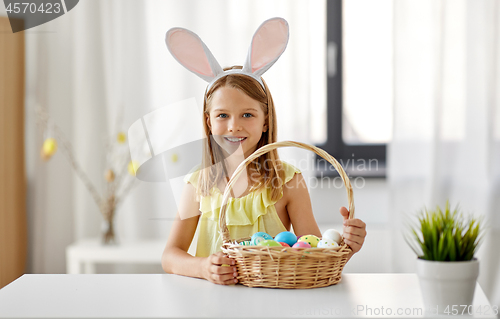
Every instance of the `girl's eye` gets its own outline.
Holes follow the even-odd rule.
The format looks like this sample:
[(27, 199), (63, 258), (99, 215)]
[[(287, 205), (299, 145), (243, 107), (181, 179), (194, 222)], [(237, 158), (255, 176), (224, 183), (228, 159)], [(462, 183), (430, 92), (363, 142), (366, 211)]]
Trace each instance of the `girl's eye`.
[(216, 117), (222, 118), (226, 118), (227, 116), (227, 114), (220, 114)]
[(249, 113), (246, 113), (242, 116), (249, 118), (247, 117), (252, 117), (253, 115)]

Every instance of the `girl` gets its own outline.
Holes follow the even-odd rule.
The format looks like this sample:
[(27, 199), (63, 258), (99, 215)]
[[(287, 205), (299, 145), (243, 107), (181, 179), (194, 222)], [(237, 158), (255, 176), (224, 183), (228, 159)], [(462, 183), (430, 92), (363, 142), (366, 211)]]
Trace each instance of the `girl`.
[[(226, 257), (220, 252), (221, 238), (217, 230), (222, 193), (229, 178), (241, 161), (262, 146), (276, 141), (276, 119), (273, 101), (270, 91), (261, 76), (282, 54), (288, 41), (288, 25), (284, 19), (274, 18), (264, 22), (254, 35), (245, 66), (222, 70), (205, 45), (195, 34), (187, 30), (177, 28), (169, 30), (166, 40), (167, 46), (176, 59), (187, 68), (209, 82), (204, 99), (204, 127), (207, 138), (202, 163), (203, 170), (199, 169), (187, 176), (181, 204), (169, 236), (162, 258), (162, 266), (165, 272), (206, 279), (214, 283), (226, 285), (236, 283), (237, 271), (233, 260)], [(229, 204), (226, 221), (232, 238), (250, 237), (255, 232), (262, 231), (274, 236), (293, 227), (295, 234), (300, 236), (310, 234), (322, 237), (314, 218), (308, 191), (300, 171), (292, 165), (280, 161), (277, 150), (273, 150), (247, 166), (248, 187)], [(361, 249), (366, 235), (365, 224), (359, 219), (348, 219), (348, 209), (341, 207), (340, 212), (344, 219), (343, 239), (352, 249), (352, 255)], [(198, 227), (198, 236), (196, 257), (186, 253)], [(243, 157), (232, 156), (228, 150), (239, 146)]]

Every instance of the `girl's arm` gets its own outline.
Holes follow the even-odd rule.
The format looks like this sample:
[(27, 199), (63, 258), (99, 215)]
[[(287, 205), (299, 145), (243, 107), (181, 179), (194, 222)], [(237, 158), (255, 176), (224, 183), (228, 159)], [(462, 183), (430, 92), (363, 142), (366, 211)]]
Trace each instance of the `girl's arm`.
[(302, 174), (298, 173), (288, 182), (283, 186), (283, 197), (285, 201), (288, 214), (294, 231), (297, 236), (310, 235), (314, 235), (321, 238), (321, 232), (314, 217), (310, 197), (304, 180)]
[[(198, 207), (199, 203), (196, 200), (195, 188), (190, 184), (186, 184), (183, 190), (181, 205), (172, 226), (161, 260), (163, 270), (168, 273), (206, 279), (217, 284), (230, 284), (235, 283), (235, 267), (222, 267), (222, 264), (231, 264), (232, 260), (223, 256), (221, 252), (212, 255), (208, 257), (194, 257), (187, 253), (195, 233), (199, 218), (200, 213)], [(182, 216), (187, 218), (180, 218)]]
[[(284, 197), (286, 201), (286, 208), (295, 233), (299, 236), (312, 234), (321, 237), (321, 233), (314, 218), (312, 207), (308, 190), (304, 180), (301, 174), (295, 174), (293, 178), (284, 187)], [(340, 212), (344, 219), (343, 226), (343, 236), (346, 243), (351, 247), (352, 251), (349, 258), (355, 253), (359, 251), (363, 245), (366, 234), (366, 224), (358, 219), (352, 219), (348, 220), (348, 211), (346, 207), (341, 207)]]

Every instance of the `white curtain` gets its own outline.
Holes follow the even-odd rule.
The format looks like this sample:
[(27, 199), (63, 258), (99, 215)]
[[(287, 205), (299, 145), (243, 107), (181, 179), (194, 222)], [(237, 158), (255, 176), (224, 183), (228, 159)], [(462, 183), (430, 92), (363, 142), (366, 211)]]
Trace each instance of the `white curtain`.
[(394, 272), (413, 272), (415, 268), (415, 256), (403, 240), (404, 214), (414, 214), (425, 207), (432, 208), (439, 204), (443, 206), (448, 198), (452, 206), (459, 204), (463, 212), (486, 216), (488, 235), (478, 254), (481, 264), (479, 281), (492, 303), (498, 305), (500, 301), (500, 267), (498, 250), (500, 222), (498, 216), (500, 212), (500, 7), (499, 1), (447, 0), (431, 1), (407, 0), (394, 2), (394, 93), (394, 135), (388, 151), (389, 165), (388, 181), (391, 192), (392, 263)]
[[(308, 142), (310, 134), (309, 113), (311, 100), (319, 101), (317, 91), (323, 89), (316, 79), (311, 82), (311, 76), (324, 59), (324, 30), (316, 27), (325, 23), (325, 1), (281, 0), (277, 1), (251, 0), (240, 1), (222, 0), (152, 0), (144, 1), (122, 0), (83, 0), (72, 10), (61, 17), (27, 32), (27, 100), (26, 104), (27, 124), (26, 139), (28, 180), (29, 186), (28, 203), (30, 234), (29, 271), (36, 273), (65, 273), (65, 247), (78, 239), (99, 236), (102, 218), (88, 191), (59, 152), (47, 164), (39, 160), (39, 150), (44, 137), (35, 127), (34, 111), (39, 104), (47, 108), (52, 119), (66, 134), (73, 147), (76, 158), (99, 191), (103, 190), (105, 165), (104, 141), (119, 130), (126, 132), (132, 123), (153, 110), (175, 102), (195, 97), (200, 107), (206, 83), (179, 65), (165, 48), (164, 35), (169, 28), (179, 26), (192, 30), (200, 36), (223, 66), (243, 64), (252, 35), (263, 20), (276, 16), (284, 17), (290, 24), (290, 38), (288, 48), (280, 59), (264, 76), (273, 94), (278, 114), (279, 140), (290, 139)], [(171, 221), (176, 211), (174, 199), (168, 184), (141, 183), (127, 198), (118, 210), (116, 218), (116, 232), (119, 240), (166, 239)], [(171, 116), (183, 121), (198, 121), (181, 110), (171, 109)]]

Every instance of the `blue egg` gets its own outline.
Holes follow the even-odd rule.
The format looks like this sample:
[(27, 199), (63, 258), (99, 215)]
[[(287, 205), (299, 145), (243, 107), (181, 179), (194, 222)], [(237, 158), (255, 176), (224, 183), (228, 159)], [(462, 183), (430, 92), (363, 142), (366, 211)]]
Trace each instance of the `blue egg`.
[(297, 238), (292, 232), (286, 231), (278, 234), (274, 239), (275, 241), (279, 242), (283, 242), (287, 244), (291, 247), (297, 242)]
[(274, 239), (268, 234), (264, 232), (258, 232), (254, 234), (253, 234), (251, 238), (251, 241), (252, 245), (257, 245), (262, 241), (266, 240), (270, 240)]

